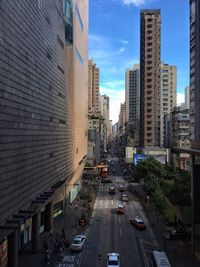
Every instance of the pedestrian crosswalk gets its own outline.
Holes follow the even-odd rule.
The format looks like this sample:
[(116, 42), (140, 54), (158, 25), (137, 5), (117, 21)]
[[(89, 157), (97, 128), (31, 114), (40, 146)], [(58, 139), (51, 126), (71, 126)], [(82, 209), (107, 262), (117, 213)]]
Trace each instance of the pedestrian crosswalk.
[(114, 186), (116, 188), (120, 187), (119, 186), (119, 185), (123, 185), (127, 190), (127, 188), (129, 185), (129, 183), (123, 182), (119, 183), (121, 182), (114, 182), (112, 183), (101, 183), (99, 186), (100, 189), (107, 189), (112, 186)]

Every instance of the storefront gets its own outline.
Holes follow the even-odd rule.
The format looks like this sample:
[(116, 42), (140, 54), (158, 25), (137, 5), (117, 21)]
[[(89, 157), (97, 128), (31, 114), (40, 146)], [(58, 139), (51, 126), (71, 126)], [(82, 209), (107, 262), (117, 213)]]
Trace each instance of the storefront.
[(21, 249), (27, 244), (31, 241), (31, 237), (32, 225), (32, 218), (27, 218), (29, 219), (26, 219), (24, 223), (20, 224), (20, 242), (19, 246)]
[(39, 232), (40, 234), (43, 233), (45, 228), (44, 229), (45, 225), (45, 208), (43, 208), (41, 209), (40, 220), (40, 228)]
[(80, 183), (75, 184), (71, 191), (69, 193), (69, 197), (70, 203), (72, 203), (76, 197), (80, 190), (82, 186), (81, 181), (78, 182)]
[(63, 201), (59, 201), (61, 202), (56, 203), (53, 208), (53, 217), (54, 219), (63, 215)]
[(0, 267), (8, 267), (8, 242), (6, 237), (5, 239), (1, 241), (0, 246)]

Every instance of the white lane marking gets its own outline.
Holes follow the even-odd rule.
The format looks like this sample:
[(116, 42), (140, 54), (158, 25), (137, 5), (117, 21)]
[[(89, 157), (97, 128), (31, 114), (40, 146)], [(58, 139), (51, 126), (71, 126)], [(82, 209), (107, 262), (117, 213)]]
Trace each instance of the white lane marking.
[(101, 199), (99, 204), (101, 207), (102, 201)]
[(114, 202), (112, 199), (112, 204), (113, 206)]
[(119, 216), (118, 221), (119, 219), (119, 224), (121, 224), (121, 220)]
[(122, 231), (120, 226), (120, 237), (122, 237)]

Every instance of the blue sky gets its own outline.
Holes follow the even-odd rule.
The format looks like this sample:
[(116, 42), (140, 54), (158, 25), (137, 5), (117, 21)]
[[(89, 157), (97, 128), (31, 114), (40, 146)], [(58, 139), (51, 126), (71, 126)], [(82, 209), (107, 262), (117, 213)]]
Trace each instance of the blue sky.
[(161, 58), (165, 63), (177, 66), (177, 95), (178, 103), (184, 102), (184, 89), (189, 83), (189, 0), (90, 0), (89, 7), (89, 58), (93, 57), (94, 61), (100, 69), (100, 89), (101, 93), (110, 96), (110, 119), (116, 122), (118, 118), (120, 103), (124, 101), (125, 97), (125, 69), (132, 68), (134, 63), (139, 63), (140, 9), (147, 8), (160, 8), (162, 21), (161, 30)]

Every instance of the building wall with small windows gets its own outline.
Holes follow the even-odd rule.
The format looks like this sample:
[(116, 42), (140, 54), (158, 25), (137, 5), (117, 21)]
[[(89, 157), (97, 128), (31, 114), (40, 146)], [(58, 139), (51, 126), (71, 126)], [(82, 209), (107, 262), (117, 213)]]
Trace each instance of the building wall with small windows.
[(140, 17), (140, 147), (154, 147), (160, 145), (160, 43), (161, 21), (160, 9), (145, 9), (141, 10)]
[(63, 1), (59, 0), (37, 1), (39, 0), (23, 1), (14, 0), (10, 1), (2, 0), (0, 4), (0, 69), (0, 97), (1, 101), (0, 114), (0, 224), (4, 223), (20, 210), (28, 209), (35, 199), (45, 192), (51, 190), (51, 186), (60, 180), (68, 179), (72, 171), (73, 164), (71, 135), (72, 123), (70, 116), (69, 92), (66, 86), (65, 47), (65, 32), (63, 20)]
[(164, 147), (164, 116), (171, 113), (174, 109), (176, 106), (176, 97), (177, 77), (177, 71), (176, 66), (175, 66), (162, 63), (160, 65), (160, 147)]

